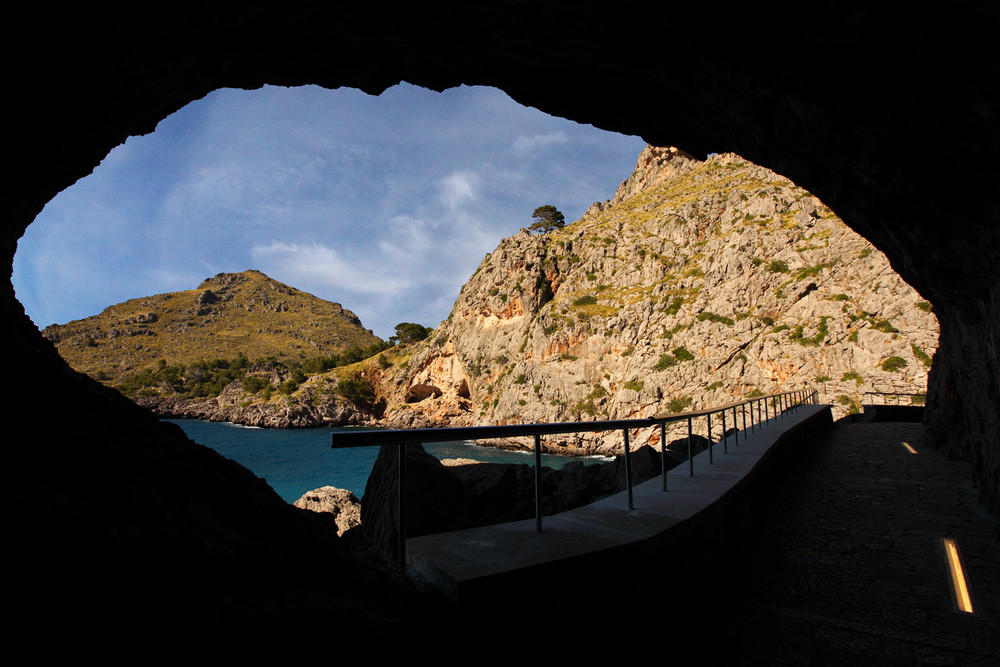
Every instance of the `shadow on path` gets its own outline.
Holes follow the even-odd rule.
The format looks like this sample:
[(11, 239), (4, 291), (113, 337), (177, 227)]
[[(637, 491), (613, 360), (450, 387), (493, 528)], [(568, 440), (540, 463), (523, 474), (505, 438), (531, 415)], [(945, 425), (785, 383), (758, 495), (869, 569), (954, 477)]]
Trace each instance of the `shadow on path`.
[[(997, 520), (987, 516), (978, 501), (968, 462), (951, 461), (924, 444), (922, 425), (902, 423), (850, 423), (842, 419), (815, 451), (777, 481), (765, 505), (741, 576), (722, 603), (724, 620), (703, 643), (716, 663), (786, 665), (1000, 665), (1000, 547)], [(956, 539), (970, 582), (974, 614), (956, 612), (941, 538)]]

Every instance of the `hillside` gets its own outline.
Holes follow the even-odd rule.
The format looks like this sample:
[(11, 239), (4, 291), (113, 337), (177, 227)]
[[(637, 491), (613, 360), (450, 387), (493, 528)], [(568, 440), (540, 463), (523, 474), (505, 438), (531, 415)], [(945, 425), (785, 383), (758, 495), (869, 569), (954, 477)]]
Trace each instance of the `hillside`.
[[(641, 417), (659, 412), (723, 404), (742, 397), (805, 386), (815, 386), (840, 414), (858, 409), (866, 391), (923, 392), (939, 329), (929, 304), (893, 272), (885, 256), (841, 222), (824, 204), (785, 178), (729, 153), (700, 161), (675, 149), (647, 147), (639, 157), (636, 171), (608, 202), (594, 204), (581, 220), (548, 234), (534, 235), (523, 229), (488, 255), (464, 287), (447, 321), (414, 353), (405, 369), (397, 369), (383, 382), (388, 404), (386, 422), (391, 426), (453, 425)], [(615, 435), (596, 441), (574, 436), (545, 443), (556, 452), (610, 451), (621, 442)], [(639, 443), (659, 439), (652, 429)]]
[(238, 273), (223, 273), (202, 282), (196, 289), (133, 299), (107, 308), (96, 316), (48, 327), (42, 332), (56, 347), (73, 368), (115, 386), (128, 375), (156, 367), (164, 360), (169, 365), (189, 365), (203, 360), (230, 359), (241, 353), (251, 360), (272, 357), (284, 360), (301, 361), (355, 347), (365, 347), (381, 342), (371, 331), (364, 328), (356, 315), (339, 304), (326, 301), (276, 281), (257, 270)]

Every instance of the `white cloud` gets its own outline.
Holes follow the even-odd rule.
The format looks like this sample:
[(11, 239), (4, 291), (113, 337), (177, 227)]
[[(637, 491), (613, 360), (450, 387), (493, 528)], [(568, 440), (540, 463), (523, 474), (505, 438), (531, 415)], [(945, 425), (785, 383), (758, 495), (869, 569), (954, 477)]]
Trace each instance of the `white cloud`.
[(438, 181), (440, 199), (449, 210), (454, 210), (476, 199), (480, 178), (475, 172), (467, 171), (455, 171)]
[(568, 142), (568, 137), (564, 131), (555, 131), (544, 135), (518, 136), (512, 144), (512, 149), (517, 155), (526, 156), (539, 150), (555, 144), (562, 144)]
[(283, 276), (285, 281), (294, 280), (293, 285), (322, 285), (337, 291), (368, 295), (395, 295), (413, 286), (413, 281), (402, 274), (397, 267), (387, 266), (376, 258), (363, 256), (346, 258), (334, 249), (320, 244), (302, 244), (275, 242), (265, 246), (255, 246), (250, 253), (253, 259), (268, 275)]

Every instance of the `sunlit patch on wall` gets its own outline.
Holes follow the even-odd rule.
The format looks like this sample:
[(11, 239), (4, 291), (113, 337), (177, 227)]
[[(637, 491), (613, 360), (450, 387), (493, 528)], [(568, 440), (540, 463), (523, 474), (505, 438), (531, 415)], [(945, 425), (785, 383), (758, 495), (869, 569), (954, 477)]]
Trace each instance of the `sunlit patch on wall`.
[(917, 454), (917, 451), (908, 443), (904, 441), (904, 442), (900, 443), (906, 448), (909, 453), (913, 454)]

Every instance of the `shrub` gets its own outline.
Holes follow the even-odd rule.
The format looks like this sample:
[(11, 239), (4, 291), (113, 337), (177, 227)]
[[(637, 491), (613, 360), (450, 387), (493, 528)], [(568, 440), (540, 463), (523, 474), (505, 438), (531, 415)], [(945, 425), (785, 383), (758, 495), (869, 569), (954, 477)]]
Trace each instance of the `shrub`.
[(861, 412), (861, 405), (854, 399), (846, 395), (842, 394), (837, 399), (840, 404), (848, 407), (847, 414), (857, 414)]
[(733, 326), (735, 321), (731, 318), (713, 313), (709, 311), (704, 311), (698, 314), (697, 319), (699, 321), (710, 321), (724, 324), (728, 326)]
[(920, 309), (926, 312), (932, 312), (932, 306), (929, 302), (925, 301), (916, 302), (916, 306)]
[(597, 300), (596, 296), (592, 295), (586, 295), (576, 299), (572, 303), (573, 306), (580, 306), (596, 304)]
[(821, 318), (816, 335), (808, 338), (804, 336), (804, 326), (800, 324), (789, 337), (789, 340), (793, 341), (805, 346), (817, 346), (825, 339), (829, 332), (827, 322), (830, 317), (825, 316)]
[(927, 367), (931, 367), (932, 363), (932, 358), (925, 352), (915, 345), (911, 344), (911, 349), (915, 357), (920, 361)]
[(908, 365), (904, 358), (897, 356), (890, 356), (882, 362), (881, 367), (884, 371), (891, 372), (899, 371), (900, 370)]
[(677, 360), (673, 356), (668, 353), (662, 355), (657, 363), (654, 367), (654, 370), (661, 371), (676, 364)]
[(637, 380), (633, 380), (625, 383), (625, 388), (637, 392), (641, 392), (644, 387), (644, 381)]
[(680, 346), (681, 347), (676, 347), (671, 351), (677, 361), (689, 361), (695, 359), (694, 355), (684, 347)]
[(688, 397), (674, 398), (668, 402), (666, 408), (669, 413), (677, 413), (682, 412), (692, 404), (692, 398)]
[(374, 403), (375, 395), (374, 387), (369, 380), (359, 374), (355, 374), (354, 376), (340, 380), (336, 387), (337, 393), (353, 403), (364, 406), (370, 405)]
[(788, 273), (790, 270), (786, 262), (782, 260), (773, 260), (768, 267), (768, 271), (775, 273)]
[(270, 383), (261, 378), (253, 376), (247, 376), (242, 380), (243, 388), (247, 393), (254, 394), (262, 390), (266, 386), (270, 386)]
[[(663, 311), (668, 315), (676, 315), (679, 311), (684, 302), (683, 298), (678, 296), (673, 298), (673, 300), (668, 307)], [(666, 299), (670, 299), (667, 296)]]
[(842, 382), (852, 381), (851, 380), (855, 381), (857, 385), (863, 384), (863, 378), (858, 372), (854, 371), (845, 372), (842, 376), (841, 381)]

